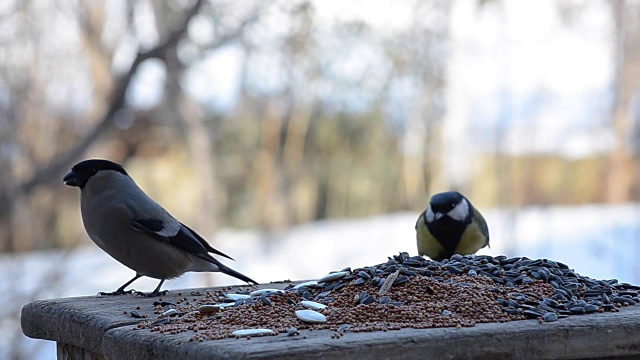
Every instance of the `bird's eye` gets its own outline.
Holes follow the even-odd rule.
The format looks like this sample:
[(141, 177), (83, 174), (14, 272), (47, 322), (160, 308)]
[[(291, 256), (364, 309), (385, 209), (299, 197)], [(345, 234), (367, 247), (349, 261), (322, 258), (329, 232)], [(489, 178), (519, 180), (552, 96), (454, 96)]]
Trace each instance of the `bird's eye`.
[(455, 205), (457, 204), (453, 203), (450, 205), (452, 210), (454, 208), (457, 206)]

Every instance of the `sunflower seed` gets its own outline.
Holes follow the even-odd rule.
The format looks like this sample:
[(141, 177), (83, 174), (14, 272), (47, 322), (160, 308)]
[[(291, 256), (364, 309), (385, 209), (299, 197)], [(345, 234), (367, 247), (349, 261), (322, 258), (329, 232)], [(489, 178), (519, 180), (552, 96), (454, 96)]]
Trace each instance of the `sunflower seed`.
[(363, 299), (362, 299), (360, 303), (364, 305), (367, 305), (372, 303), (375, 302), (375, 297), (372, 295), (368, 295), (368, 296)]
[(557, 314), (553, 312), (547, 312), (549, 313), (545, 313), (542, 317), (542, 320), (544, 320), (544, 322), (552, 322), (558, 320), (558, 314)]
[(543, 316), (543, 314), (536, 310), (524, 310), (523, 313), (527, 318), (531, 318), (535, 319), (539, 317)]
[(169, 306), (175, 306), (175, 304), (170, 302), (162, 301), (154, 301), (153, 304), (155, 306), (160, 306), (164, 307)]
[(574, 306), (569, 309), (569, 311), (573, 314), (580, 315), (585, 313), (585, 308), (583, 307), (578, 306)]
[(151, 323), (150, 327), (151, 325), (152, 327), (156, 326), (165, 325), (170, 323), (172, 321), (168, 318), (163, 318)]
[(392, 286), (400, 285), (406, 283), (408, 280), (409, 282), (409, 277), (404, 275), (399, 277), (393, 281)]
[(422, 261), (417, 259), (410, 258), (410, 259), (405, 260), (402, 265), (416, 267), (421, 267), (422, 265)]
[(331, 294), (331, 290), (327, 291), (326, 291), (319, 293), (321, 294), (316, 295), (315, 300), (316, 300), (326, 297)]
[(634, 305), (637, 303), (633, 300), (628, 298), (622, 297), (615, 297), (611, 300), (615, 303), (618, 303), (624, 305)]
[(341, 271), (337, 272), (331, 273), (317, 280), (319, 284), (327, 282), (330, 282), (338, 280), (344, 277), (350, 273), (346, 271)]
[(355, 285), (361, 285), (367, 282), (367, 280), (361, 277), (357, 279), (354, 282)]
[(319, 285), (317, 281), (315, 280), (311, 280), (313, 281), (309, 281), (298, 284), (294, 286), (293, 287), (294, 290), (298, 289), (302, 287), (315, 287)]
[(511, 315), (515, 315), (519, 314), (519, 310), (514, 308), (506, 308), (508, 309), (504, 309), (504, 311)]
[(589, 304), (584, 307), (585, 313), (589, 314), (590, 313), (596, 312), (598, 310), (598, 306), (591, 304)]
[(464, 271), (461, 267), (452, 265), (449, 265), (445, 268), (448, 270), (452, 273), (455, 274), (462, 274)]
[(260, 298), (261, 302), (269, 306), (273, 306), (273, 304), (269, 298), (265, 296), (267, 295), (265, 294), (263, 294)]

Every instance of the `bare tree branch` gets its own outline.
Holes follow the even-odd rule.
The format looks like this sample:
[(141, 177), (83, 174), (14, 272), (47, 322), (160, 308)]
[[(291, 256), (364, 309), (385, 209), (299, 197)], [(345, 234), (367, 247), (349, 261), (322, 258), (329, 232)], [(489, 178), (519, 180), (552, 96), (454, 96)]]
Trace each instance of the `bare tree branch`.
[(148, 51), (138, 53), (127, 73), (117, 81), (108, 109), (97, 125), (86, 134), (84, 138), (71, 149), (65, 153), (58, 156), (50, 163), (46, 166), (38, 169), (31, 178), (18, 186), (23, 193), (27, 194), (37, 186), (51, 181), (55, 177), (65, 170), (70, 164), (76, 160), (99, 138), (113, 125), (113, 118), (117, 111), (125, 107), (126, 99), (125, 100), (126, 92), (141, 63), (148, 59), (155, 58), (163, 59), (169, 49), (176, 46), (178, 42), (187, 31), (189, 21), (198, 13), (203, 4), (204, 0), (198, 0), (194, 6), (185, 14), (185, 19), (179, 28), (169, 35), (163, 43)]

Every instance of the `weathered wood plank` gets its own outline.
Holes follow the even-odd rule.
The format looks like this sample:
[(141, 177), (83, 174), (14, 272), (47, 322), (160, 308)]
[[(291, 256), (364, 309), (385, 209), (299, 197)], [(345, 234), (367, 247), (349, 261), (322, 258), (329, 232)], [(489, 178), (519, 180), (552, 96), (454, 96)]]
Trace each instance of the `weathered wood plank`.
[(640, 307), (632, 307), (615, 314), (600, 314), (576, 316), (553, 323), (538, 324), (535, 320), (516, 321), (502, 324), (480, 324), (472, 328), (423, 329), (425, 330), (405, 329), (397, 331), (366, 333), (347, 333), (340, 339), (331, 339), (332, 331), (302, 331), (307, 338), (283, 336), (209, 341), (201, 343), (187, 343), (190, 334), (164, 337), (146, 330), (133, 330), (131, 326), (108, 330), (105, 339), (106, 358), (160, 359), (187, 358), (193, 359), (226, 358), (232, 359), (241, 358), (259, 359), (266, 358), (295, 359), (310, 358), (360, 359), (364, 358), (425, 359), (576, 359), (634, 356), (640, 356), (640, 340), (636, 335), (640, 329)]
[[(39, 339), (51, 340), (79, 347), (97, 353), (102, 353), (102, 341), (105, 334), (109, 329), (135, 324), (145, 319), (137, 319), (130, 316), (130, 312), (140, 306), (139, 312), (152, 318), (156, 316), (153, 312), (153, 302), (160, 298), (146, 298), (130, 295), (105, 297), (92, 296), (34, 301), (24, 306), (21, 313), (21, 325), (23, 333), (27, 336)], [(175, 302), (181, 297), (187, 296), (193, 291), (200, 291), (204, 294), (208, 289), (174, 290), (162, 298), (167, 301)], [(269, 287), (276, 287), (283, 288), (288, 284), (282, 283), (269, 284)], [(185, 296), (178, 296), (179, 292)], [(124, 314), (125, 310), (129, 314)]]
[(105, 360), (104, 356), (95, 353), (75, 346), (57, 342), (57, 359), (60, 360)]
[[(438, 359), (454, 358), (469, 359), (549, 359), (616, 358), (640, 356), (640, 339), (636, 334), (640, 333), (640, 306), (625, 307), (618, 313), (611, 313), (574, 316), (551, 323), (538, 324), (535, 320), (517, 321), (500, 324), (480, 324), (472, 328), (417, 329), (369, 333), (346, 333), (341, 339), (332, 339), (330, 331), (302, 331), (301, 336), (287, 337), (283, 335), (248, 339), (231, 339), (190, 343), (191, 333), (172, 335), (153, 333), (148, 330), (134, 330), (135, 325), (139, 320), (124, 314), (141, 306), (140, 313), (155, 319), (152, 303), (158, 298), (148, 299), (130, 296), (108, 297), (110, 298), (87, 297), (38, 301), (24, 306), (22, 314), (23, 331), (27, 336), (57, 341), (103, 355), (108, 359), (151, 359), (272, 358), (324, 358), (359, 359), (363, 358)], [(173, 302), (177, 301), (179, 292), (189, 297), (192, 290), (174, 290), (162, 300)], [(269, 284), (268, 287), (284, 287), (285, 284)], [(204, 293), (207, 289), (198, 289)]]
[[(29, 337), (55, 341), (76, 346), (98, 353), (102, 353), (102, 339), (106, 331), (112, 328), (138, 323), (138, 320), (122, 314), (125, 309), (130, 311), (133, 303), (140, 300), (127, 296), (111, 297), (107, 298), (93, 296), (35, 301), (23, 307), (21, 315), (21, 324), (23, 333)], [(151, 314), (152, 307), (147, 306), (147, 310), (140, 313)]]

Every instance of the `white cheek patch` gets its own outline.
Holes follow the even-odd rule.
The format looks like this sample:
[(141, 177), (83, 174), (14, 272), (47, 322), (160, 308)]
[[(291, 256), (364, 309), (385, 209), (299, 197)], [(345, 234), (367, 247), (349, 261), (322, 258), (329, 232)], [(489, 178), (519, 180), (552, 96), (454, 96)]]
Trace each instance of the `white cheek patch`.
[(427, 210), (425, 215), (427, 223), (432, 223), (434, 220), (434, 214), (430, 206)]
[(466, 199), (462, 199), (462, 201), (457, 205), (452, 210), (447, 213), (448, 216), (455, 220), (460, 222), (464, 221), (467, 216), (469, 212), (469, 205)]

